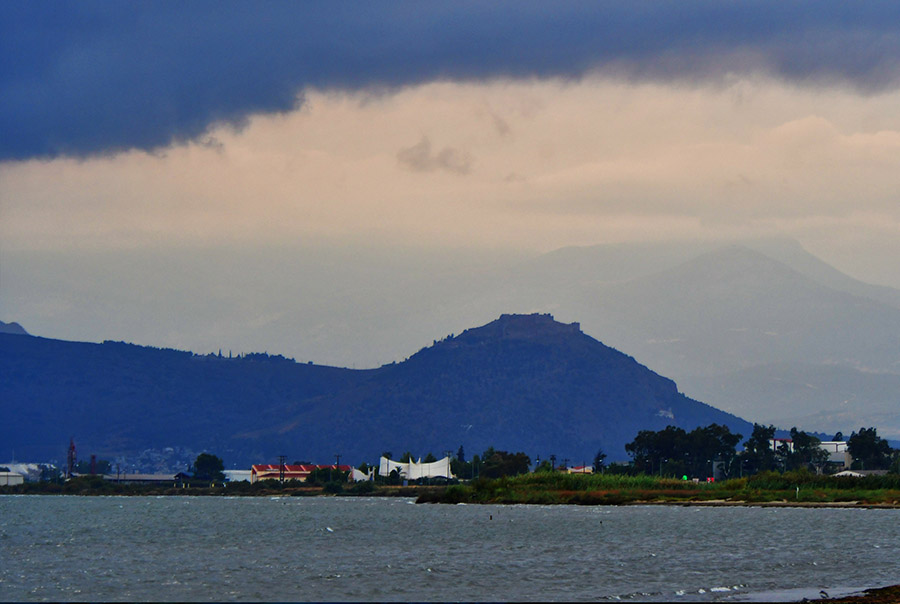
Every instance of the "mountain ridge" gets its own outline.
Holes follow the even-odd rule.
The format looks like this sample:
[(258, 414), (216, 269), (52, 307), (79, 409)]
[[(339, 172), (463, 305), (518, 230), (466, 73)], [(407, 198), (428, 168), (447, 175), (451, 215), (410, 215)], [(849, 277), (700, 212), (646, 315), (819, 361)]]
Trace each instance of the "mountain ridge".
[(720, 422), (749, 437), (749, 422), (678, 393), (675, 383), (582, 332), (577, 324), (563, 324), (546, 315), (508, 315), (434, 343), (403, 361), (367, 371), (297, 363), (279, 356), (254, 355), (232, 358), (108, 342), (101, 344), (73, 343), (30, 337), (0, 336), (0, 408), (5, 415), (19, 417), (20, 425), (1, 429), (0, 439), (23, 454), (61, 452), (71, 436), (83, 447), (102, 455), (134, 454), (143, 448), (186, 447), (211, 450), (239, 463), (267, 461), (280, 454), (328, 460), (338, 451), (347, 459), (373, 462), (381, 452), (400, 448), (421, 454), (465, 447), (474, 453), (490, 446), (524, 451), (534, 457), (551, 455), (589, 461), (600, 447), (613, 459), (625, 459), (623, 447), (640, 429), (661, 429), (670, 424), (688, 428)]
[[(718, 241), (617, 244), (567, 248), (491, 264), (491, 257), (434, 257), (342, 250), (324, 258), (280, 247), (270, 255), (232, 249), (157, 257), (138, 251), (123, 252), (107, 262), (92, 255), (90, 278), (72, 282), (78, 259), (58, 255), (33, 257), (19, 275), (7, 269), (4, 281), (12, 302), (46, 299), (52, 291), (56, 332), (69, 339), (93, 325), (92, 334), (205, 352), (223, 349), (278, 350), (296, 358), (334, 366), (375, 367), (401, 360), (433, 337), (486, 323), (507, 312), (551, 312), (564, 324), (578, 319), (583, 329), (677, 382), (686, 394), (721, 408), (745, 408), (746, 372), (756, 366), (816, 364), (828, 383), (848, 374), (840, 368), (852, 368), (861, 374), (839, 388), (856, 396), (846, 419), (862, 426), (877, 416), (885, 426), (900, 426), (900, 414), (884, 417), (877, 373), (900, 373), (900, 291), (861, 282), (824, 263), (793, 240), (776, 238), (741, 241), (742, 251)], [(779, 388), (760, 371), (752, 400), (783, 400), (785, 409), (809, 401), (804, 391)], [(42, 331), (40, 305), (18, 303), (25, 314), (15, 317)], [(120, 283), (120, 287), (97, 300), (89, 285), (98, 280)], [(95, 300), (86, 315), (61, 311), (79, 308), (81, 299)], [(44, 275), (43, 291), (27, 282), (28, 275)], [(128, 292), (141, 292), (142, 309)], [(228, 265), (227, 275), (215, 273), (222, 262)], [(717, 274), (711, 265), (717, 257), (723, 265)], [(282, 268), (289, 259), (293, 270), (287, 275)], [(823, 419), (816, 429), (834, 429)], [(188, 333), (201, 336), (188, 345)]]

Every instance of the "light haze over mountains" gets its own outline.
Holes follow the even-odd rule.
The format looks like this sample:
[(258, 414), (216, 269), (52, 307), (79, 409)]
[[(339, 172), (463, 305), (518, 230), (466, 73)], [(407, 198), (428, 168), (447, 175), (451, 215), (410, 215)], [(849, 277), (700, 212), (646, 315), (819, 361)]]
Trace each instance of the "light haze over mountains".
[[(66, 309), (42, 336), (80, 340), (114, 339), (198, 351), (266, 352), (342, 367), (373, 367), (399, 360), (435, 340), (510, 312), (551, 312), (561, 322), (580, 322), (583, 329), (661, 374), (671, 377), (688, 396), (754, 421), (826, 432), (876, 426), (885, 437), (900, 437), (900, 291), (857, 281), (810, 255), (795, 240), (763, 239), (727, 245), (711, 242), (639, 244), (565, 248), (544, 255), (486, 260), (469, 255), (404, 256), (343, 250), (312, 257), (295, 248), (245, 254), (234, 250), (215, 255), (170, 256), (140, 264), (140, 253), (92, 259), (97, 274), (85, 282), (69, 280), (65, 258), (45, 258), (32, 272), (12, 277), (23, 299), (44, 299)], [(123, 284), (122, 290), (97, 300), (90, 308), (67, 302), (90, 297), (91, 284), (104, 278)], [(28, 276), (53, 274), (49, 283)], [(28, 327), (27, 311), (15, 318)]]

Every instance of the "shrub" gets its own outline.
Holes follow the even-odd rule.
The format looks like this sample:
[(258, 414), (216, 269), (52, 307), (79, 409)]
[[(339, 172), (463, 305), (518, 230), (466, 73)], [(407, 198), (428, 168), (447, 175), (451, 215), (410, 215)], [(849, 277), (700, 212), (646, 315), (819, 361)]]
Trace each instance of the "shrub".
[(323, 492), (330, 494), (338, 494), (343, 492), (343, 483), (335, 481), (327, 482), (323, 487)]
[(361, 481), (353, 484), (347, 491), (353, 494), (358, 495), (372, 494), (376, 489), (374, 483), (370, 481)]

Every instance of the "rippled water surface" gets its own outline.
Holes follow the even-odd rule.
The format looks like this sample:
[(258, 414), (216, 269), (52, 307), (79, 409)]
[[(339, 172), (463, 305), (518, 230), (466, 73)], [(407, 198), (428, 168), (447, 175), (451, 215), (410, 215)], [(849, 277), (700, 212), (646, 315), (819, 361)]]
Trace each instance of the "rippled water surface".
[(196, 600), (344, 600), (595, 600), (612, 599), (701, 601), (817, 597), (820, 589), (835, 591), (900, 583), (900, 510), (637, 507), (415, 505), (403, 499), (317, 498), (192, 498), (0, 496), (0, 600)]

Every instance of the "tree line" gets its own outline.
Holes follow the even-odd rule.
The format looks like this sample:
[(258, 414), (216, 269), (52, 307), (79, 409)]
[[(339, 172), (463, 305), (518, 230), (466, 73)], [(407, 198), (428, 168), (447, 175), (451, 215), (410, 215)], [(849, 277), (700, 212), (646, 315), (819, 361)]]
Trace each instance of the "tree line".
[[(605, 471), (618, 474), (729, 478), (747, 476), (769, 471), (787, 472), (805, 469), (816, 474), (828, 473), (830, 453), (823, 449), (819, 438), (793, 427), (790, 431), (790, 444), (784, 439), (775, 439), (776, 427), (754, 424), (752, 433), (743, 444), (744, 449), (738, 453), (737, 446), (744, 437), (723, 425), (712, 424), (689, 431), (671, 425), (660, 431), (642, 430), (624, 448), (632, 459), (629, 464), (605, 464), (606, 455), (601, 448), (597, 451), (591, 468), (595, 472)], [(557, 466), (555, 456), (536, 463), (533, 469), (531, 457), (522, 452), (509, 452), (491, 447), (467, 460), (464, 449), (461, 445), (456, 453), (450, 455), (450, 470), (457, 479), (494, 478), (524, 474), (533, 471), (539, 473), (566, 469), (565, 460)], [(892, 449), (886, 440), (878, 436), (876, 428), (861, 428), (846, 439), (848, 452), (853, 459), (851, 470), (885, 470), (900, 474), (900, 450)], [(210, 453), (201, 453), (188, 470), (194, 480), (216, 482), (224, 481), (224, 464), (222, 459)], [(81, 461), (74, 467), (77, 474), (105, 474), (111, 471), (112, 464), (105, 460), (96, 460), (92, 469), (90, 462)], [(347, 471), (335, 477), (329, 468), (310, 474), (309, 484), (323, 485), (347, 480)], [(400, 474), (395, 472), (388, 476), (378, 477), (383, 482), (401, 484)], [(412, 453), (407, 451), (398, 459), (402, 462), (414, 461)], [(427, 464), (438, 460), (431, 452), (421, 460)], [(41, 476), (41, 480), (61, 481), (58, 470), (55, 476)], [(358, 468), (368, 474), (370, 467), (364, 462)], [(838, 432), (832, 440), (844, 441), (842, 433)], [(382, 456), (392, 459), (392, 452), (386, 451)]]
[[(642, 430), (624, 447), (631, 458), (631, 463), (606, 465), (604, 450), (598, 450), (592, 464), (592, 471), (636, 475), (640, 474), (697, 478), (729, 478), (747, 476), (769, 471), (788, 472), (804, 469), (817, 474), (827, 473), (834, 469), (829, 465), (830, 453), (820, 446), (822, 442), (818, 437), (793, 427), (790, 431), (790, 444), (784, 439), (775, 439), (776, 427), (754, 424), (752, 434), (742, 444), (743, 434), (731, 432), (726, 425), (711, 424), (688, 431), (672, 425), (658, 431)], [(557, 466), (555, 456), (540, 461), (532, 468), (532, 459), (523, 452), (512, 453), (491, 447), (467, 461), (462, 445), (451, 460), (451, 470), (457, 479), (494, 478), (523, 474), (533, 471), (538, 473), (566, 470), (565, 460)], [(887, 470), (900, 474), (900, 450), (893, 450), (886, 440), (878, 436), (876, 428), (862, 428), (846, 439), (847, 449), (853, 460), (851, 470)], [(400, 461), (410, 461), (414, 457), (408, 452), (401, 457)], [(845, 441), (841, 432), (834, 436), (833, 441)], [(430, 453), (422, 462), (437, 461)], [(391, 458), (391, 452), (384, 452), (385, 457)], [(739, 444), (743, 445), (742, 452), (737, 449)]]
[[(712, 424), (689, 432), (672, 425), (661, 431), (642, 431), (625, 447), (632, 460), (631, 469), (636, 473), (699, 477), (720, 475), (725, 478), (751, 475), (766, 471), (785, 472), (804, 469), (816, 473), (829, 471), (829, 452), (822, 448), (820, 438), (793, 427), (790, 431), (790, 439), (775, 439), (776, 427), (754, 424), (752, 433), (743, 444), (744, 450), (738, 453), (736, 446), (744, 436), (733, 433), (725, 426)], [(886, 440), (878, 436), (876, 428), (862, 428), (847, 439), (847, 449), (853, 460), (851, 469), (866, 470), (890, 470), (900, 473), (900, 451), (892, 449)], [(833, 440), (843, 442), (843, 434), (837, 433)]]

